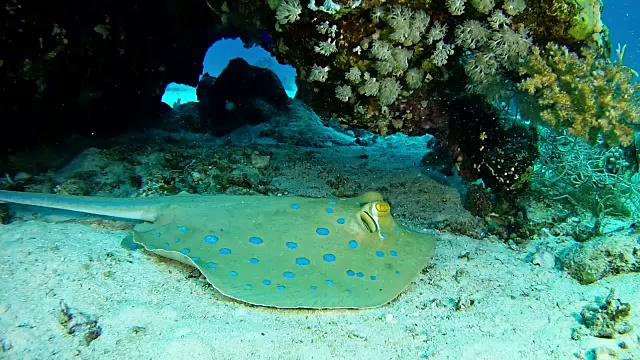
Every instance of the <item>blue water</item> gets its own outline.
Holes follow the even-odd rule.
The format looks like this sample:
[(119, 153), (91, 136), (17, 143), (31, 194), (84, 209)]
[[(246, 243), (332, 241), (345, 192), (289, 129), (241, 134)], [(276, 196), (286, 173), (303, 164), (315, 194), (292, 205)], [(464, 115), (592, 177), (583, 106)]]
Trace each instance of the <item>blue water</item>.
[(612, 56), (615, 60), (615, 51), (618, 43), (627, 45), (624, 60), (624, 64), (632, 68), (637, 71), (640, 71), (640, 1), (636, 0), (604, 0), (604, 10), (602, 16), (603, 23), (610, 29), (610, 38), (614, 51)]

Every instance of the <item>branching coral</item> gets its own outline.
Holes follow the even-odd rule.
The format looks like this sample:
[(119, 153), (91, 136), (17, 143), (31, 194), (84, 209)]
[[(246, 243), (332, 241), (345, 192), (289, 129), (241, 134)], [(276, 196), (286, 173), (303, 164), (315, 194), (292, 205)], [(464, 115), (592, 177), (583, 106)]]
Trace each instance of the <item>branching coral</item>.
[(463, 61), (464, 67), (469, 80), (466, 86), (467, 91), (471, 93), (481, 95), (489, 102), (496, 103), (508, 101), (512, 96), (513, 84), (506, 75), (507, 72), (518, 68), (523, 60), (529, 52), (532, 44), (532, 39), (528, 34), (528, 28), (522, 23), (512, 24), (512, 19), (504, 14), (502, 10), (497, 9), (487, 18), (487, 22), (482, 22), (478, 20), (467, 20), (456, 27), (456, 44), (466, 50)]
[(465, 4), (466, 0), (447, 0), (447, 5), (449, 12), (453, 15), (462, 15), (464, 12)]
[(453, 54), (454, 50), (453, 51), (454, 46), (450, 44), (446, 44), (441, 40), (436, 44), (436, 48), (433, 53), (431, 59), (434, 63), (434, 64), (438, 66), (442, 66), (446, 64), (449, 56)]
[(349, 101), (352, 97), (353, 95), (351, 87), (348, 85), (343, 85), (336, 87), (335, 93), (336, 92), (335, 96), (341, 101), (345, 102)]
[(276, 12), (276, 18), (280, 24), (292, 23), (299, 19), (299, 16), (302, 10), (302, 8), (299, 0), (283, 0), (278, 6)]
[(540, 156), (537, 160), (532, 182), (535, 188), (552, 198), (566, 199), (572, 204), (580, 204), (581, 208), (589, 210), (598, 219), (598, 223), (602, 223), (605, 216), (611, 215), (618, 216), (640, 216), (640, 175), (636, 166), (631, 159), (633, 155), (618, 146), (608, 148), (601, 145), (590, 145), (581, 138), (572, 137), (565, 134), (553, 134), (550, 129), (541, 129), (539, 145)]
[(543, 51), (536, 47), (519, 72), (527, 77), (519, 83), (518, 88), (534, 98), (533, 102), (526, 101), (526, 95), (521, 102), (521, 109), (524, 115), (547, 125), (554, 129), (567, 128), (571, 135), (583, 137), (592, 143), (596, 143), (602, 133), (605, 143), (612, 145), (620, 144), (627, 146), (633, 142), (633, 125), (640, 125), (640, 83), (632, 84), (633, 70), (621, 64), (625, 48), (618, 48), (618, 60), (613, 63), (603, 56), (595, 46), (584, 49), (582, 57), (565, 47), (550, 42)]
[(394, 30), (390, 35), (390, 39), (396, 42), (401, 43), (406, 46), (412, 45), (420, 41), (422, 35), (429, 24), (430, 18), (424, 11), (420, 10), (415, 11), (409, 8), (396, 5), (394, 5), (385, 19)]
[(527, 55), (532, 44), (532, 40), (528, 35), (528, 31), (522, 24), (517, 32), (508, 27), (504, 27), (498, 31), (493, 32), (492, 39), (489, 43), (490, 48), (494, 51), (501, 64), (508, 68), (512, 68), (520, 62)]
[(384, 78), (380, 83), (378, 95), (379, 100), (381, 105), (386, 106), (391, 105), (397, 98), (401, 92), (402, 88), (399, 82), (393, 78)]
[(494, 0), (471, 0), (471, 3), (476, 9), (477, 10), (482, 13), (487, 14), (494, 8), (495, 4)]
[(405, 75), (405, 80), (409, 88), (414, 89), (415, 89), (419, 88), (422, 84), (424, 79), (425, 79), (424, 73), (421, 69), (412, 68), (407, 71)]
[(327, 80), (329, 70), (330, 70), (328, 66), (326, 67), (322, 67), (316, 64), (314, 64), (310, 71), (309, 75), (307, 79), (309, 81), (316, 81), (323, 82)]
[(466, 48), (473, 49), (485, 44), (491, 35), (491, 31), (482, 23), (476, 20), (468, 20), (456, 28), (456, 44)]
[(503, 3), (503, 8), (509, 15), (514, 16), (522, 12), (526, 8), (526, 4), (524, 0), (505, 0), (504, 5)]

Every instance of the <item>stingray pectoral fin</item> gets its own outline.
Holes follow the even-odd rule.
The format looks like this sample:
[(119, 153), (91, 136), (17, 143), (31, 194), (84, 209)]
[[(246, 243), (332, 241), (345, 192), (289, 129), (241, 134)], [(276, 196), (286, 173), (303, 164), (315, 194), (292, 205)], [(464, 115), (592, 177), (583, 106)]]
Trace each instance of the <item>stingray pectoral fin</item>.
[(196, 268), (197, 268), (197, 266), (191, 258), (178, 252), (172, 251), (168, 251), (160, 249), (146, 249), (160, 256), (174, 260), (184, 264), (192, 266)]
[[(371, 202), (366, 207), (348, 199), (315, 199), (296, 197), (221, 196), (203, 197), (196, 201), (183, 201), (164, 208), (155, 222), (139, 224), (134, 228), (135, 241), (154, 253), (194, 266), (201, 271), (211, 285), (225, 295), (250, 304), (280, 308), (309, 308), (314, 309), (369, 308), (384, 305), (399, 295), (420, 273), (432, 257), (436, 242), (433, 236), (409, 231), (397, 224), (391, 215), (389, 205), (379, 200), (380, 195), (369, 195), (360, 199)], [(360, 216), (362, 211), (368, 211), (369, 229)]]

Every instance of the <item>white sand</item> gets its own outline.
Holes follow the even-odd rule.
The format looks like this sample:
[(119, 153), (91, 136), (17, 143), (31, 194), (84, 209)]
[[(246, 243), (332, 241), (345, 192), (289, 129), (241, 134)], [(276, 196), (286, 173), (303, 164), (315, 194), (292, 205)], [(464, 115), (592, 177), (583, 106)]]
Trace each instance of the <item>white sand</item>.
[[(422, 359), (579, 359), (585, 352), (604, 346), (614, 351), (620, 359), (640, 359), (637, 331), (640, 324), (640, 273), (607, 278), (591, 286), (582, 286), (559, 270), (532, 265), (526, 258), (538, 247), (554, 248), (555, 238), (536, 239), (524, 249), (514, 250), (499, 242), (440, 234), (433, 266), (391, 304), (373, 310), (351, 311), (285, 311), (252, 307), (224, 298), (187, 267), (139, 250), (130, 250), (120, 245), (129, 232), (105, 226), (104, 222), (48, 222), (26, 219), (0, 227), (0, 343), (6, 350), (0, 353), (0, 359), (138, 359)], [(292, 193), (323, 195), (330, 192), (325, 179), (338, 174), (349, 177), (353, 190), (384, 185), (399, 218), (420, 229), (433, 221), (470, 216), (460, 207), (459, 193), (451, 187), (433, 180), (414, 165), (424, 149), (403, 157), (388, 149), (371, 150), (369, 160), (354, 160), (359, 148), (314, 149), (322, 160), (285, 165), (291, 159), (300, 160), (299, 152), (275, 149), (273, 160), (288, 170), (273, 182)], [(579, 313), (584, 306), (608, 294), (610, 288), (615, 288), (620, 299), (635, 306), (631, 321), (637, 330), (613, 341), (586, 336), (576, 341), (571, 339), (572, 328), (580, 328)], [(67, 335), (59, 322), (60, 300), (68, 305), (72, 313), (82, 312), (97, 320), (103, 334), (86, 347), (81, 336)], [(467, 300), (473, 304), (458, 311), (456, 304)], [(629, 349), (617, 346), (623, 340)]]
[[(584, 337), (579, 341), (571, 341), (571, 329), (580, 326), (576, 318), (582, 307), (598, 296), (606, 295), (610, 287), (616, 288), (620, 299), (640, 305), (639, 274), (621, 276), (604, 280), (592, 286), (581, 286), (558, 271), (541, 268), (526, 262), (523, 253), (511, 251), (500, 244), (444, 235), (440, 238), (433, 269), (391, 304), (377, 309), (358, 311), (282, 311), (250, 307), (223, 298), (200, 278), (189, 278), (190, 268), (140, 251), (130, 251), (119, 245), (128, 232), (72, 223), (60, 224), (26, 221), (0, 227), (2, 291), (0, 297), (0, 332), (3, 342), (10, 347), (0, 358), (15, 359), (68, 359), (79, 353), (78, 358), (142, 359), (417, 359), (430, 356), (434, 359), (574, 359), (576, 353), (605, 345), (628, 359), (638, 359), (640, 352), (633, 334), (624, 339), (632, 348), (628, 350), (616, 349), (618, 341)], [(68, 304), (72, 312), (79, 311), (97, 318), (103, 334), (85, 347), (80, 338), (66, 335), (58, 320), (59, 300)], [(456, 311), (456, 301), (461, 298), (475, 300), (475, 305), (460, 311)], [(471, 260), (457, 258), (467, 252), (471, 253)], [(632, 321), (637, 327), (638, 315), (636, 310)]]

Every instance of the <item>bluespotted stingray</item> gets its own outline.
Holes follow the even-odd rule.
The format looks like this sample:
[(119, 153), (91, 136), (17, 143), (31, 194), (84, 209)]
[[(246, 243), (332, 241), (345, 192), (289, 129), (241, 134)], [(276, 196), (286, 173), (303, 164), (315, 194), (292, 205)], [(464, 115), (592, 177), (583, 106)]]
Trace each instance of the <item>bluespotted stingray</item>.
[(142, 221), (135, 225), (133, 240), (151, 252), (196, 267), (213, 287), (228, 297), (254, 305), (281, 308), (337, 309), (346, 308), (370, 308), (384, 305), (398, 296), (417, 276), (433, 256), (435, 237), (406, 229), (392, 217), (389, 205), (378, 192), (365, 193), (355, 198), (322, 198), (218, 195), (214, 196), (184, 195), (154, 198), (125, 199), (55, 195), (0, 191), (0, 201), (68, 210)]

